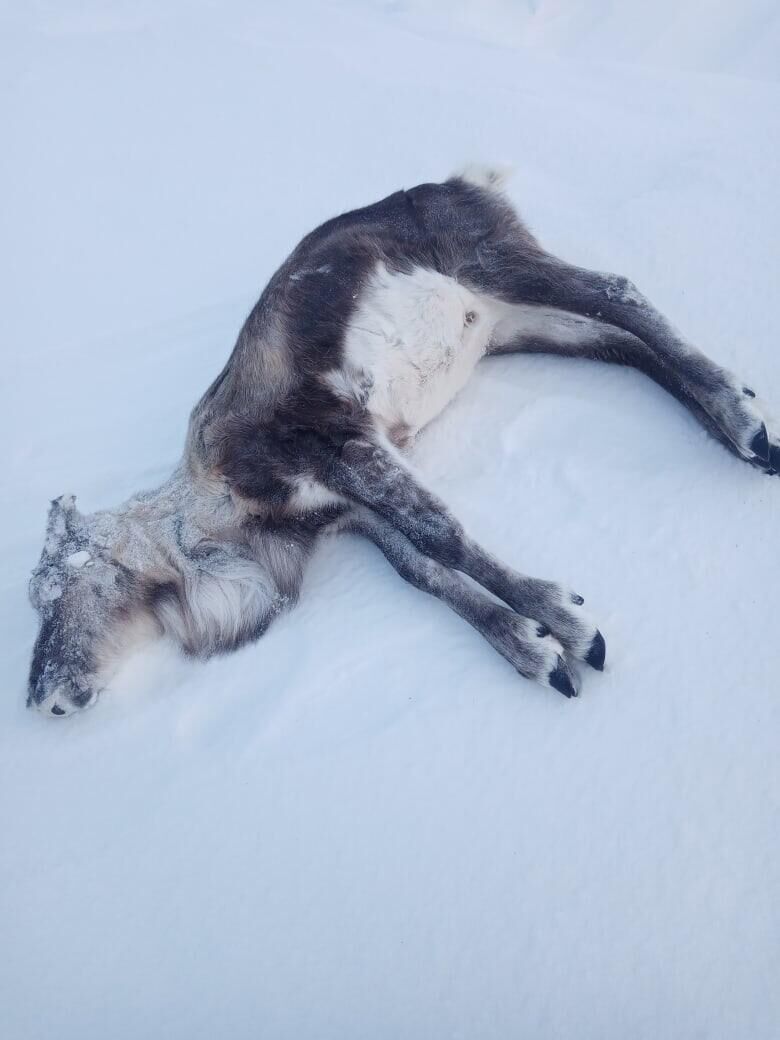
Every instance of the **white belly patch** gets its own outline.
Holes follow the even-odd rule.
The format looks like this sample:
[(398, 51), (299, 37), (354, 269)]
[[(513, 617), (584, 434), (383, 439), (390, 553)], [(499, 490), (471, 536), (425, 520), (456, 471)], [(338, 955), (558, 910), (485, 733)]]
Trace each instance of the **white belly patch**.
[(391, 439), (397, 439), (394, 431), (403, 430), (410, 437), (436, 416), (464, 386), (477, 363), (484, 354), (494, 327), (500, 315), (494, 302), (477, 296), (451, 278), (421, 267), (408, 274), (395, 273), (380, 265), (365, 290), (346, 334), (344, 366), (327, 374), (328, 382), (338, 393), (360, 398)]

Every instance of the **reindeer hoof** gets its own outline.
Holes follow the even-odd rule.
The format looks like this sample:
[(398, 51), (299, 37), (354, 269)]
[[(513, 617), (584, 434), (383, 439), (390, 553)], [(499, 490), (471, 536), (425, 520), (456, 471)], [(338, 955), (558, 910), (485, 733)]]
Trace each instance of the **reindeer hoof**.
[[(755, 454), (747, 460), (756, 468), (769, 476), (773, 476), (780, 472), (780, 444), (768, 439), (764, 455)], [(755, 451), (756, 447), (762, 448), (763, 442), (763, 430), (760, 430), (751, 443), (751, 450)]]
[(769, 463), (770, 459), (770, 452), (769, 441), (766, 427), (763, 423), (759, 430), (752, 439), (750, 447), (753, 454), (764, 462)]
[(571, 676), (567, 669), (562, 657), (558, 656), (556, 667), (549, 673), (548, 680), (550, 686), (560, 692), (568, 698), (578, 697), (578, 693)]
[(585, 662), (598, 671), (603, 671), (606, 654), (606, 646), (604, 637), (598, 630), (585, 657)]

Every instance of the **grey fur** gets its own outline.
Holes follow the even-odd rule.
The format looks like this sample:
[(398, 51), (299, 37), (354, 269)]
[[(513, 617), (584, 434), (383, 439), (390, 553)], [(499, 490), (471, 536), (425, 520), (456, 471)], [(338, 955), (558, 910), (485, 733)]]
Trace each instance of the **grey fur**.
[(571, 696), (577, 693), (576, 658), (603, 668), (604, 640), (582, 609), (582, 598), (553, 583), (528, 578), (506, 567), (469, 538), (443, 504), (420, 484), (396, 449), (410, 444), (415, 431), (405, 417), (381, 426), (370, 404), (376, 385), (371, 371), (347, 359), (347, 344), (378, 270), (401, 276), (434, 271), (477, 301), (463, 312), (463, 326), (477, 333), (492, 314), (487, 353), (546, 351), (634, 365), (676, 396), (714, 436), (740, 457), (770, 474), (780, 468), (780, 442), (767, 429), (752, 390), (690, 345), (626, 278), (576, 268), (544, 252), (502, 193), (500, 177), (488, 171), (397, 192), (383, 201), (326, 222), (303, 240), (272, 278), (244, 325), (228, 362), (192, 412), (182, 464), (167, 483), (114, 509), (83, 518), (68, 497), (52, 504), (44, 550), (30, 584), (31, 601), (41, 617), (29, 682), (29, 703), (59, 716), (92, 704), (131, 636), (165, 631), (188, 653), (204, 657), (252, 641), (298, 597), (304, 567), (321, 533), (341, 527), (373, 540), (404, 579), (441, 599), (472, 624), (519, 672)]

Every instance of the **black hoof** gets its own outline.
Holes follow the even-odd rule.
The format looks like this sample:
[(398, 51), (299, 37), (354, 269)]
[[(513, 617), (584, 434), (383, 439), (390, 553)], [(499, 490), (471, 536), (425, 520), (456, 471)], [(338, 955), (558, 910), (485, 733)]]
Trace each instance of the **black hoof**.
[(559, 657), (557, 666), (549, 674), (548, 679), (550, 686), (558, 691), (568, 698), (577, 697), (577, 691), (564, 667), (562, 660)]
[(597, 670), (602, 671), (604, 667), (606, 652), (606, 647), (604, 638), (598, 630), (585, 657), (586, 663)]
[(765, 462), (769, 462), (770, 456), (769, 442), (766, 427), (762, 424), (760, 429), (751, 442), (751, 449), (754, 454)]

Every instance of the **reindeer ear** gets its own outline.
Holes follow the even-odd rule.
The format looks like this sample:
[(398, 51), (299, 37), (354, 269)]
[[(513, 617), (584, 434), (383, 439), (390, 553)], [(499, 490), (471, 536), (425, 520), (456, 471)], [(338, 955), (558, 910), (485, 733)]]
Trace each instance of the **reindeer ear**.
[(74, 535), (83, 524), (83, 518), (75, 506), (75, 495), (67, 494), (52, 500), (47, 520), (45, 552), (53, 556), (58, 549), (69, 537)]
[(51, 505), (51, 511), (60, 511), (64, 513), (77, 513), (75, 506), (76, 498), (74, 494), (64, 494), (52, 500)]

